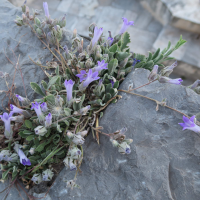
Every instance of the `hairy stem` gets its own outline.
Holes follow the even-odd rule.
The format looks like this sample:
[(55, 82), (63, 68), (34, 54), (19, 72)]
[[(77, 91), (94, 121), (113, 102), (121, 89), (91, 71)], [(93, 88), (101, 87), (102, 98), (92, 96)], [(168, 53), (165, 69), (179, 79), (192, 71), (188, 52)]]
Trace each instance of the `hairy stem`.
[[(154, 80), (148, 83), (133, 89), (132, 89), (128, 91), (133, 91), (148, 85), (156, 81), (157, 79)], [(120, 89), (119, 91), (121, 91)]]
[[(134, 95), (142, 97), (148, 99), (157, 103), (157, 105), (162, 103), (156, 100), (142, 95), (130, 92), (131, 91), (123, 90), (118, 90), (120, 91)], [(169, 106), (165, 105), (163, 105), (163, 106), (168, 108), (181, 114), (188, 118), (191, 118), (189, 116), (184, 113), (181, 112)]]

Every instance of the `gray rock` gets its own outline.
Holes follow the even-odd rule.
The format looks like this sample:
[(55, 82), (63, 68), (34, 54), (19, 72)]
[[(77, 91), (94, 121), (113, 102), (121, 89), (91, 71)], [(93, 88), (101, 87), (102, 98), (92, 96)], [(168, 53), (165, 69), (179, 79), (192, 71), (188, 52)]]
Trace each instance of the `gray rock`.
[(200, 33), (200, 14), (199, 12), (200, 4), (199, 0), (195, 0), (191, 1), (192, 0), (141, 0), (140, 2), (142, 6), (150, 12), (158, 21), (164, 25), (165, 25), (169, 23), (173, 26), (181, 29), (189, 31), (189, 32)]
[[(189, 130), (183, 131), (181, 127), (178, 123), (182, 122), (182, 115), (168, 108), (162, 107), (156, 113), (156, 105), (153, 101), (125, 93), (121, 93), (123, 98), (116, 103), (108, 106), (100, 123), (104, 128), (104, 133), (111, 133), (125, 126), (129, 129), (126, 134), (128, 138), (133, 138), (133, 143), (131, 144), (132, 152), (128, 155), (120, 155), (106, 136), (100, 134), (100, 144), (99, 146), (93, 138), (91, 133), (86, 139), (84, 147), (84, 159), (81, 168), (82, 173), (77, 176), (77, 183), (82, 188), (78, 189), (68, 189), (63, 181), (73, 179), (75, 174), (69, 170), (63, 169), (49, 193), (52, 199), (56, 200), (63, 199), (67, 196), (67, 199), (86, 200), (104, 200), (112, 199), (119, 200), (123, 199), (150, 200), (190, 200), (199, 200), (200, 190), (199, 191), (200, 175), (199, 161), (200, 155), (200, 139), (198, 135)], [(166, 97), (168, 105), (190, 116), (199, 112), (200, 104), (200, 96), (184, 86), (166, 84), (162, 84), (155, 82), (136, 91), (138, 93), (160, 101)], [(127, 89), (129, 84), (133, 83), (134, 88), (148, 82), (149, 71), (142, 69), (138, 69), (129, 74), (120, 87), (122, 89)]]
[[(48, 49), (43, 49), (44, 45), (38, 39), (34, 34), (29, 27), (18, 27), (14, 21), (17, 15), (21, 16), (21, 8), (17, 8), (7, 1), (6, 0), (2, 0), (0, 6), (0, 44), (1, 42), (0, 51), (0, 71), (8, 73), (10, 75), (7, 79), (10, 88), (13, 81), (13, 77), (15, 77), (14, 82), (16, 86), (15, 93), (25, 96), (24, 88), (22, 79), (20, 73), (20, 67), (21, 69), (28, 98), (32, 100), (37, 97), (33, 90), (30, 87), (30, 82), (40, 83), (46, 76), (43, 72), (41, 68), (33, 63), (29, 58), (29, 56), (35, 61), (40, 60), (43, 65), (45, 65), (46, 61), (51, 61), (53, 57)], [(8, 100), (8, 94), (7, 97), (5, 92), (0, 93), (0, 111), (7, 106)], [(71, 32), (65, 31), (62, 44), (70, 45), (68, 40), (71, 36)], [(8, 91), (6, 84), (4, 79), (0, 78), (1, 90)], [(16, 63), (19, 57), (19, 65), (15, 74)], [(13, 65), (8, 60), (9, 58)], [(16, 55), (14, 57), (13, 51)], [(52, 50), (54, 49), (52, 46)]]

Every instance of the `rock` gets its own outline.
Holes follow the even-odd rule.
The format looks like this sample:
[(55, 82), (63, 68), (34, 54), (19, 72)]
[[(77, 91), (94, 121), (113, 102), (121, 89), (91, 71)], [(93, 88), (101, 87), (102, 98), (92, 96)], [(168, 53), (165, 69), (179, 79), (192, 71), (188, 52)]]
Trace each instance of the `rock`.
[[(182, 131), (181, 126), (177, 124), (182, 122), (182, 115), (168, 108), (161, 107), (156, 111), (156, 103), (147, 99), (124, 93), (120, 93), (123, 98), (116, 103), (108, 106), (99, 124), (104, 127), (104, 133), (111, 133), (125, 126), (128, 128), (126, 136), (133, 139), (131, 146), (132, 152), (128, 155), (121, 155), (112, 145), (108, 138), (104, 135), (100, 135), (100, 145), (94, 140), (91, 133), (86, 139), (84, 147), (84, 158), (81, 167), (82, 172), (77, 175), (77, 184), (80, 185), (80, 189), (75, 188), (72, 190), (66, 187), (65, 181), (74, 178), (75, 173), (65, 169), (62, 170), (49, 193), (52, 199), (57, 200), (67, 197), (70, 200), (74, 199), (79, 200), (103, 200), (112, 199), (119, 200), (123, 199), (152, 200), (190, 200), (199, 200), (200, 190), (199, 191), (200, 175), (199, 169), (200, 147), (200, 137), (195, 133), (188, 130)], [(199, 112), (200, 104), (200, 96), (190, 89), (183, 86), (168, 84), (162, 84), (155, 82), (136, 91), (138, 93), (160, 101), (164, 98), (167, 98), (167, 105), (172, 107), (190, 116)], [(132, 82), (135, 88), (148, 82), (149, 71), (142, 69), (138, 69), (129, 74), (120, 87), (122, 89), (127, 89)]]
[(200, 7), (200, 3), (199, 0), (192, 0), (194, 1), (188, 0), (141, 0), (140, 2), (142, 6), (146, 9), (159, 21), (164, 25), (168, 24), (168, 23), (175, 27), (185, 30), (190, 31), (188, 32), (200, 33), (200, 15), (199, 11)]
[[(2, 0), (0, 6), (0, 44), (1, 42), (0, 51), (0, 71), (8, 73), (9, 77), (6, 79), (10, 87), (13, 81), (13, 77), (15, 77), (14, 82), (16, 86), (15, 93), (25, 97), (25, 95), (22, 78), (21, 79), (20, 67), (21, 69), (28, 98), (32, 100), (38, 96), (34, 92), (30, 87), (30, 82), (35, 82), (40, 84), (41, 80), (45, 79), (46, 77), (41, 68), (33, 63), (29, 58), (29, 55), (36, 63), (39, 59), (44, 66), (47, 61), (51, 61), (53, 57), (48, 49), (43, 49), (44, 46), (38, 38), (34, 34), (29, 27), (18, 27), (14, 21), (17, 15), (21, 16), (21, 9), (14, 6), (6, 0)], [(0, 92), (0, 110), (6, 107), (8, 102), (8, 94)], [(62, 42), (61, 44), (66, 44), (70, 47), (69, 38), (72, 33), (65, 30)], [(5, 80), (2, 78), (0, 78), (1, 91), (8, 91)], [(16, 74), (15, 71), (16, 63), (19, 58), (19, 64), (17, 67)], [(16, 55), (14, 57), (13, 51)], [(12, 65), (8, 59), (13, 63)], [(52, 51), (54, 48), (52, 46)]]

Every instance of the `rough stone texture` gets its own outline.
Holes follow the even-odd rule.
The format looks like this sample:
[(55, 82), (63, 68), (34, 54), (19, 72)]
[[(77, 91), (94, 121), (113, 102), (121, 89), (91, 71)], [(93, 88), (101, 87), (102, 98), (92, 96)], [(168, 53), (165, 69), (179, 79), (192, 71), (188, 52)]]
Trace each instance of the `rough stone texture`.
[(200, 4), (199, 0), (148, 0), (142, 0), (141, 2), (142, 6), (146, 9), (159, 21), (164, 25), (168, 24), (169, 23), (175, 27), (183, 29), (192, 32), (196, 33), (200, 33), (200, 14), (199, 10), (200, 8)]
[(164, 49), (167, 45), (169, 40), (170, 42), (171, 40), (172, 46), (176, 44), (180, 37), (180, 34), (187, 42), (187, 43), (179, 49), (177, 50), (172, 54), (171, 55), (181, 62), (179, 64), (177, 68), (175, 68), (175, 72), (192, 80), (195, 80), (199, 78), (200, 74), (199, 67), (200, 69), (199, 51), (200, 53), (200, 39), (197, 34), (186, 31), (181, 30), (168, 25), (163, 28), (153, 45), (154, 50), (158, 48)]
[[(130, 155), (120, 155), (110, 142), (106, 136), (100, 134), (100, 145), (93, 139), (91, 133), (87, 138), (84, 147), (84, 159), (81, 167), (82, 173), (78, 175), (77, 185), (78, 183), (82, 189), (68, 189), (63, 181), (73, 179), (75, 174), (65, 169), (60, 173), (54, 185), (51, 189), (49, 194), (53, 200), (67, 199), (86, 200), (104, 200), (112, 199), (119, 200), (123, 199), (150, 200), (199, 200), (200, 190), (199, 191), (200, 175), (199, 169), (200, 153), (200, 139), (198, 135), (189, 130), (183, 131), (181, 127), (178, 123), (182, 122), (182, 115), (167, 108), (162, 107), (156, 112), (156, 106), (155, 102), (139, 97), (121, 92), (123, 98), (116, 103), (108, 106), (100, 123), (104, 128), (104, 132), (111, 133), (125, 126), (128, 127), (127, 138), (132, 138), (133, 142), (131, 145), (132, 151)], [(155, 83), (140, 89), (136, 92), (160, 101), (164, 98), (168, 99), (166, 104), (190, 116), (199, 112), (200, 104), (200, 96), (195, 93), (190, 89), (183, 86), (156, 83)], [(138, 69), (130, 73), (120, 87), (122, 89), (127, 89), (129, 84), (133, 83), (134, 88), (148, 82), (149, 71), (142, 69)]]
[[(29, 27), (19, 27), (13, 22), (17, 15), (21, 16), (21, 8), (15, 8), (12, 4), (5, 0), (2, 0), (0, 6), (0, 44), (1, 42), (0, 51), (0, 70), (9, 74), (9, 78), (6, 79), (9, 83), (9, 86), (11, 86), (15, 72), (16, 61), (17, 61), (19, 57), (19, 63), (23, 76), (28, 98), (32, 100), (37, 96), (31, 88), (30, 90), (30, 82), (40, 83), (40, 81), (46, 78), (46, 76), (40, 67), (35, 65), (29, 58), (29, 56), (35, 61), (40, 60), (43, 65), (45, 65), (46, 61), (52, 61), (52, 55), (48, 49), (43, 49), (44, 46), (34, 34)], [(20, 74), (19, 65), (16, 72), (16, 73), (14, 82), (17, 88), (16, 87), (15, 93), (25, 96), (22, 79)], [(8, 98), (5, 98), (5, 93), (0, 93), (0, 110), (7, 105)], [(7, 91), (8, 89), (6, 85), (5, 80), (1, 78), (0, 80), (1, 90)], [(72, 34), (66, 31), (65, 32), (63, 42), (62, 44), (69, 44), (67, 40)], [(6, 56), (13, 62), (13, 66), (6, 57)], [(13, 51), (16, 55), (14, 57)]]

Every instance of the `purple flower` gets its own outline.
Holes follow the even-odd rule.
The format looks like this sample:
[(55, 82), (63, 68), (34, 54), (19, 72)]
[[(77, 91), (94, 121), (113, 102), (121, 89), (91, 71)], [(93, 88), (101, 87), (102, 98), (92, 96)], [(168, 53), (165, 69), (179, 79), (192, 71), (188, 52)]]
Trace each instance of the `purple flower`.
[(161, 76), (158, 80), (159, 80), (160, 83), (169, 83), (173, 84), (180, 85), (183, 80), (181, 78), (173, 79), (169, 79), (171, 78)]
[(112, 85), (113, 88), (114, 85), (114, 81), (111, 79), (109, 79)]
[(12, 104), (10, 104), (10, 108), (13, 114), (14, 113), (18, 113), (22, 114), (24, 110), (17, 107)]
[(110, 37), (108, 37), (107, 41), (109, 45), (110, 46), (111, 46), (114, 40), (114, 38)]
[(50, 112), (45, 118), (46, 119), (45, 123), (45, 127), (50, 127), (52, 123), (52, 116)]
[(200, 133), (200, 127), (194, 123), (195, 116), (192, 116), (189, 120), (187, 117), (183, 116), (183, 119), (184, 123), (179, 123), (179, 126), (180, 124), (183, 128), (183, 130), (188, 129), (193, 131), (197, 133)]
[(87, 73), (87, 77), (83, 83), (83, 87), (86, 87), (92, 82), (99, 79), (101, 77), (98, 77), (98, 71), (97, 71), (93, 73), (91, 68), (90, 70), (89, 68), (89, 72)]
[(69, 53), (67, 45), (66, 44), (63, 48), (66, 54), (68, 54)]
[(46, 102), (44, 102), (40, 105), (43, 112), (47, 112), (48, 110)]
[(21, 96), (17, 94), (16, 93), (16, 98), (17, 96), (18, 100), (22, 102), (25, 101), (25, 100), (26, 99)]
[(43, 6), (45, 13), (45, 15), (48, 19), (50, 17), (49, 14), (48, 6), (47, 2), (43, 2)]
[(128, 22), (127, 18), (123, 18), (125, 17), (121, 18), (123, 19), (123, 25), (122, 26), (119, 34), (123, 34), (127, 29), (128, 27), (134, 24), (134, 23), (135, 22), (131, 21)]
[(93, 70), (98, 72), (104, 69), (109, 69), (107, 67), (108, 63), (104, 63), (106, 62), (103, 60), (100, 62), (101, 61), (96, 61), (98, 62), (98, 66), (94, 68), (95, 69)]
[(196, 87), (200, 85), (200, 80), (197, 80), (190, 86), (189, 87), (194, 90)]
[(81, 81), (86, 80), (87, 76), (87, 74), (85, 70), (81, 70), (79, 75), (78, 73), (76, 76), (80, 78), (80, 82), (83, 82)]
[(133, 67), (139, 62), (141, 61), (139, 59), (138, 61), (135, 57), (133, 60), (134, 61), (132, 65)]
[(43, 122), (44, 120), (44, 116), (41, 109), (40, 104), (41, 103), (35, 102), (35, 105), (33, 102), (32, 105), (31, 109), (34, 109), (37, 115), (37, 117), (38, 117), (40, 122)]
[(72, 98), (72, 91), (74, 83), (71, 79), (69, 81), (65, 80), (64, 84), (66, 88), (67, 92), (67, 101), (69, 102)]
[(70, 162), (69, 165), (71, 171), (76, 170), (77, 170), (77, 169), (76, 165), (72, 162)]
[(154, 65), (153, 69), (150, 74), (148, 78), (149, 81), (153, 81), (157, 76), (158, 69), (158, 65)]
[(30, 166), (31, 164), (30, 160), (26, 157), (23, 151), (19, 148), (18, 147), (18, 152), (17, 152), (20, 158), (20, 163), (24, 165), (25, 166), (26, 165)]
[(4, 134), (7, 139), (11, 139), (12, 137), (13, 132), (11, 128), (11, 124), (10, 123), (13, 118), (12, 115), (12, 111), (8, 116), (8, 113), (3, 113), (3, 115), (0, 115), (1, 120), (4, 122), (5, 127)]
[(92, 47), (94, 47), (94, 46), (98, 41), (103, 32), (103, 28), (99, 28), (98, 30), (98, 27), (95, 27), (94, 30), (94, 35), (92, 41)]
[(177, 61), (175, 62), (170, 66), (165, 67), (162, 71), (161, 69), (161, 75), (163, 76), (167, 76), (168, 77), (173, 71), (173, 70), (177, 65), (178, 64)]

